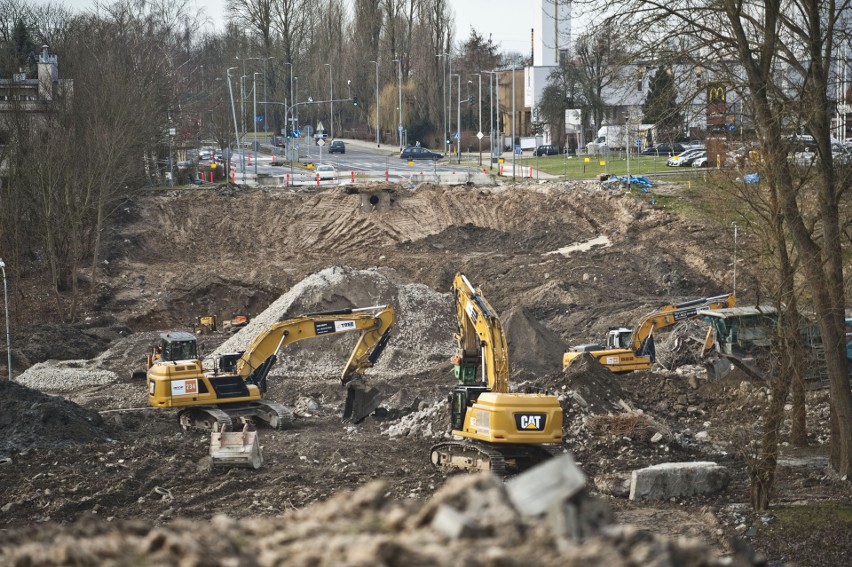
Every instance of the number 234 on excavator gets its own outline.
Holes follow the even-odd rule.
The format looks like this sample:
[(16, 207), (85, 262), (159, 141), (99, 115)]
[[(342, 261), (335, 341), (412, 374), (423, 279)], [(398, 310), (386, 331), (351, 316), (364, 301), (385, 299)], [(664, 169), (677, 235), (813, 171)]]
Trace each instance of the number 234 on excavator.
[(309, 313), (271, 325), (254, 338), (245, 351), (220, 355), (212, 370), (204, 369), (197, 353), (196, 336), (186, 332), (161, 333), (159, 342), (148, 355), (147, 385), (149, 405), (160, 408), (178, 408), (181, 426), (209, 429), (232, 430), (236, 420), (258, 420), (278, 429), (293, 418), (290, 410), (278, 402), (264, 399), (269, 371), (276, 361), (278, 352), (286, 345), (298, 341), (336, 334), (360, 331), (360, 336), (339, 379), (348, 388), (343, 418), (357, 423), (374, 411), (381, 402), (381, 394), (375, 389), (364, 387), (363, 376), (365, 371), (374, 365), (387, 344), (394, 321), (394, 310), (389, 304), (365, 308)]

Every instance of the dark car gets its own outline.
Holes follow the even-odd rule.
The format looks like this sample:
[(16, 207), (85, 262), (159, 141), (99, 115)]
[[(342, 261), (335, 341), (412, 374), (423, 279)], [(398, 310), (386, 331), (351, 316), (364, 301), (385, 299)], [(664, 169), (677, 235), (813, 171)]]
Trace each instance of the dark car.
[(670, 154), (679, 154), (684, 151), (684, 147), (681, 144), (677, 143), (673, 145), (663, 144), (659, 144), (656, 146), (645, 149), (641, 154), (642, 155), (660, 156), (661, 155), (666, 156)]
[(346, 153), (345, 143), (340, 140), (335, 140), (331, 142), (328, 151), (329, 154), (337, 153), (344, 154)]
[(539, 145), (535, 151), (535, 155), (539, 156), (548, 155), (559, 155), (559, 147), (555, 145)]
[(403, 149), (400, 154), (400, 159), (413, 160), (437, 160), (445, 157), (441, 154), (418, 146), (410, 146)]

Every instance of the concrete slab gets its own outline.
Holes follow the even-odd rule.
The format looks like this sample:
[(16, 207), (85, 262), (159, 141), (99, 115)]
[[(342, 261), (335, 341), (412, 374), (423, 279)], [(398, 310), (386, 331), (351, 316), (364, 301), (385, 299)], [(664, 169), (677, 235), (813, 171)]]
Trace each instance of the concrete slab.
[(569, 500), (585, 488), (586, 482), (586, 477), (577, 465), (571, 455), (566, 453), (548, 460), (516, 477), (506, 483), (506, 489), (510, 499), (515, 508), (524, 514), (530, 516), (542, 515), (555, 504)]
[(723, 489), (729, 483), (730, 475), (726, 468), (713, 462), (681, 462), (679, 463), (664, 463), (633, 471), (631, 477), (630, 500), (665, 500), (671, 498), (685, 497), (713, 493)]

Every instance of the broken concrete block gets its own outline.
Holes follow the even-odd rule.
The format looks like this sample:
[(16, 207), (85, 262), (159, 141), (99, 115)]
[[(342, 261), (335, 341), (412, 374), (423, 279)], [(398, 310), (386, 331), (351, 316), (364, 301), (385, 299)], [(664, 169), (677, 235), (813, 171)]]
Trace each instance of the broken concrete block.
[(459, 511), (445, 504), (441, 504), (436, 511), (431, 523), (432, 529), (451, 539), (456, 539), (464, 537), (471, 537), (477, 535), (479, 530), (475, 522), (466, 515)]
[(631, 480), (630, 495), (631, 500), (651, 499), (656, 500), (663, 500), (675, 497), (682, 497), (714, 493), (724, 488), (730, 480), (730, 474), (726, 468), (713, 462), (682, 462), (680, 463), (665, 463), (633, 471)]
[(506, 489), (510, 499), (515, 508), (527, 516), (534, 516), (543, 514), (555, 503), (567, 501), (582, 490), (586, 483), (586, 477), (576, 464), (572, 456), (566, 453), (548, 460), (511, 480), (506, 483)]
[(630, 492), (631, 480), (631, 475), (626, 473), (623, 474), (613, 473), (597, 475), (594, 479), (595, 488), (599, 493), (620, 497), (628, 497)]
[(547, 519), (550, 530), (560, 550), (564, 552), (585, 539), (600, 533), (602, 528), (612, 523), (614, 519), (612, 512), (608, 505), (601, 499), (590, 496), (583, 491), (570, 501), (556, 503), (548, 510)]

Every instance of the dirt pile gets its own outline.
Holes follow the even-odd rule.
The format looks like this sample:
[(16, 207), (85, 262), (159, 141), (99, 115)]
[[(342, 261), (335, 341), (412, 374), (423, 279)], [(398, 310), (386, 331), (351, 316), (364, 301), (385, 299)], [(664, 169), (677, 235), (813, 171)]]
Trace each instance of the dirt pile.
[(99, 414), (82, 408), (60, 397), (46, 395), (40, 392), (15, 383), (0, 380), (0, 456), (6, 456), (26, 450), (39, 449), (65, 448), (80, 444), (108, 441), (110, 437), (103, 425), (103, 420)]
[(565, 349), (565, 345), (562, 339), (533, 316), (529, 309), (522, 307), (514, 307), (499, 316), (508, 344), (510, 356), (510, 369), (515, 380), (529, 378), (535, 383), (535, 379), (558, 371), (561, 367), (561, 356)]

